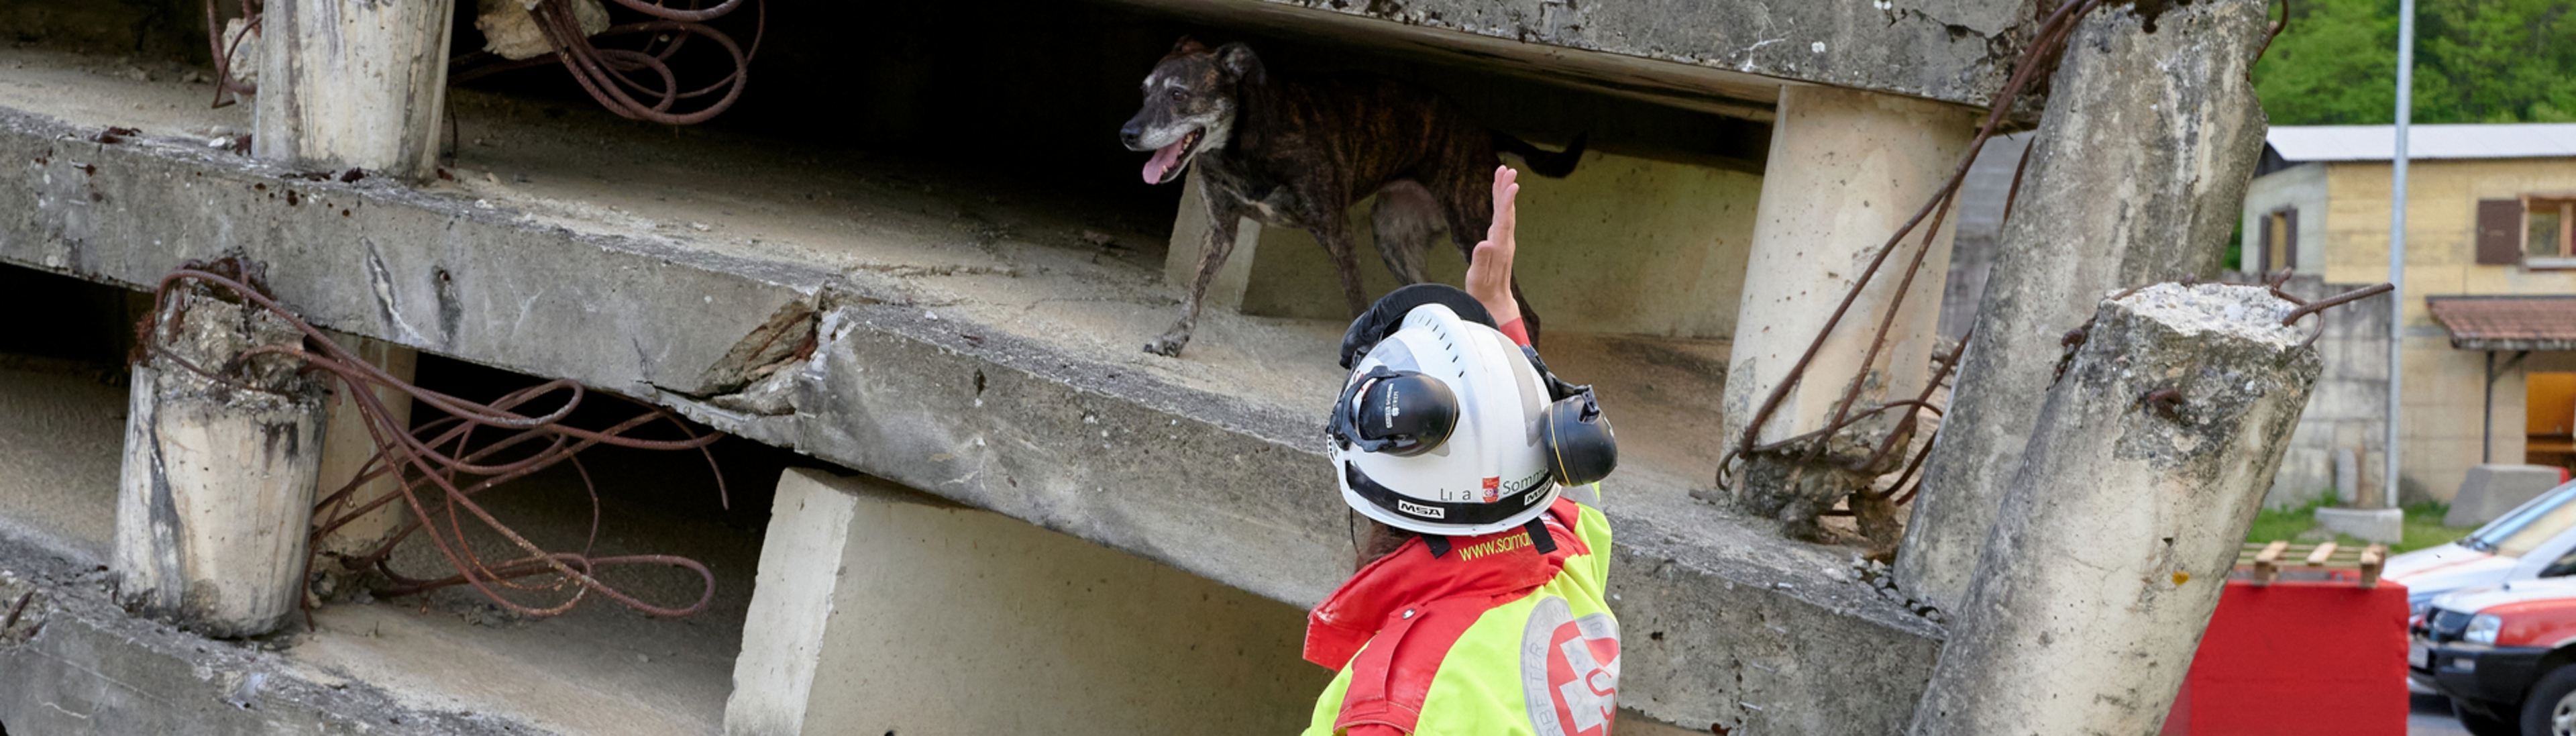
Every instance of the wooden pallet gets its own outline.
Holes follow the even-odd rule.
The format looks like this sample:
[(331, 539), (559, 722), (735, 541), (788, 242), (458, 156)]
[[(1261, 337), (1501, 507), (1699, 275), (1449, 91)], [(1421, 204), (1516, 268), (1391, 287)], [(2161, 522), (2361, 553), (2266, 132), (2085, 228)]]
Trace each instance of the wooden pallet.
[(2311, 545), (2274, 541), (2267, 543), (2249, 542), (2244, 544), (2236, 560), (2236, 566), (2241, 576), (2259, 585), (2267, 585), (2274, 581), (2285, 567), (2314, 570), (2358, 570), (2360, 588), (2374, 588), (2379, 580), (2386, 553), (2385, 545), (2374, 544), (2358, 548), (2327, 542)]

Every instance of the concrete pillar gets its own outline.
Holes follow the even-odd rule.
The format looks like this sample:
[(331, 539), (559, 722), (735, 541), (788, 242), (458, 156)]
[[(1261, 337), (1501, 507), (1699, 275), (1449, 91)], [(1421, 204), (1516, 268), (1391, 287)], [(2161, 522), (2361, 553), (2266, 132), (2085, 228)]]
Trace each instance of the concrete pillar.
[[(319, 464), (318, 493), (334, 493), (363, 471), (378, 449), (360, 413), (356, 399), (341, 392), (346, 388), (335, 383)], [(404, 518), (405, 504), (390, 503), (330, 532), (319, 540), (322, 552), (349, 555), (372, 549), (394, 531)], [(418, 355), (415, 349), (388, 342), (333, 332), (332, 337), (343, 349), (404, 381), (414, 380)], [(323, 510), (322, 516), (334, 516), (343, 508), (352, 507), (397, 492), (398, 482), (390, 475), (376, 477), (352, 493), (339, 508)], [(409, 425), (412, 402), (410, 395), (390, 389), (374, 389), (374, 393), (398, 425)]]
[(1935, 442), (1893, 572), (1901, 590), (1916, 600), (1947, 610), (1964, 596), (1978, 552), (2034, 426), (2069, 331), (2083, 324), (2105, 292), (2155, 281), (2215, 277), (2268, 127), (2245, 75), (2265, 32), (2258, 3), (2229, 0), (2176, 7), (2150, 35), (2125, 7), (2096, 11), (2070, 39), (2031, 151), (2025, 178), (1992, 269), (1944, 424)]
[[(1978, 566), (1908, 733), (1917, 736), (2012, 734), (2156, 734), (2179, 689), (2241, 546), (2322, 367), (2302, 328), (2280, 324), (2293, 306), (2258, 287), (2166, 284), (2100, 305), (2087, 338), (2047, 395), (2026, 459), (2000, 498), (2002, 511), (1983, 544)], [(2159, 23), (2165, 34), (2204, 36), (2168, 17)]]
[(1300, 660), (1304, 612), (1178, 570), (989, 512), (960, 506), (868, 479), (791, 468), (780, 480), (725, 717), (725, 732), (734, 736), (843, 733), (925, 736), (1033, 733), (1289, 733), (1302, 728), (1331, 672)]
[[(1794, 366), (1880, 247), (1949, 178), (1974, 134), (1970, 112), (1940, 103), (1837, 88), (1792, 86), (1783, 88), (1762, 187), (1729, 365), (1723, 416), (1728, 446), (1738, 444), (1754, 414)], [(1935, 237), (1922, 269), (1899, 296), (1899, 279), (1918, 246), (1919, 230), (1887, 263), (1838, 325), (1804, 375), (1763, 426), (1758, 441), (1768, 443), (1823, 427), (1857, 375), (1865, 382), (1856, 409), (1917, 394), (1928, 379), (1951, 238), (1947, 224)], [(1838, 467), (1872, 450), (1838, 441), (1815, 468), (1796, 467), (1797, 458), (1751, 457), (1735, 477), (1733, 500), (1753, 512), (1790, 522), (1793, 535), (1807, 532), (1818, 514), (1880, 473), (1843, 471)], [(1864, 372), (1861, 362), (1871, 347), (1874, 333), (1891, 306), (1898, 312), (1887, 342)], [(1889, 430), (1899, 415), (1892, 411), (1858, 425), (1855, 435), (1875, 440)]]
[(273, 0), (262, 7), (260, 91), (256, 99), (254, 154), (305, 169), (336, 170), (354, 167), (411, 180), (432, 175), (437, 157), (450, 37), (454, 18), (453, 0), (366, 1), (362, 0)]
[[(274, 631), (297, 611), (325, 418), (325, 396), (317, 380), (297, 373), (294, 360), (272, 356), (257, 358), (225, 377), (248, 388), (216, 382), (158, 355), (134, 366), (117, 510), (113, 562), (123, 601), (141, 615), (169, 618), (184, 627), (217, 637), (253, 636)], [(193, 289), (172, 296), (160, 316), (160, 345), (196, 365), (216, 369), (250, 346), (298, 343), (302, 335), (269, 314), (205, 296)]]

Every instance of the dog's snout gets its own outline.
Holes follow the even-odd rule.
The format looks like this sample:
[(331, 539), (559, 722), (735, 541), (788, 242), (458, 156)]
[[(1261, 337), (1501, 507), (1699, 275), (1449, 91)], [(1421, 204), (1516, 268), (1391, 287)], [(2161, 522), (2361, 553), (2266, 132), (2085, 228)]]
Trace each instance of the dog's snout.
[(1145, 115), (1140, 114), (1126, 122), (1119, 130), (1119, 138), (1122, 144), (1130, 150), (1144, 150), (1142, 139), (1146, 135)]

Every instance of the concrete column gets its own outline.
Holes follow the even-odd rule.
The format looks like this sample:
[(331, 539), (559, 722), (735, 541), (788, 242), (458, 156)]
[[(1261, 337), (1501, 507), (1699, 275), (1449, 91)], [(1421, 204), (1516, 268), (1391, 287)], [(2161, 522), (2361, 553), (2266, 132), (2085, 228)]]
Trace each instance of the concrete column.
[(256, 99), (254, 154), (306, 169), (336, 170), (352, 167), (417, 180), (432, 175), (436, 163), (451, 29), (454, 21), (453, 0), (272, 0), (262, 8), (260, 91)]
[(1172, 568), (985, 511), (967, 508), (869, 479), (792, 468), (780, 479), (725, 718), (728, 735), (887, 733), (921, 736), (1078, 732), (1119, 733), (1289, 733), (1303, 727), (1331, 672), (1300, 660), (1304, 612)]
[(2100, 297), (2113, 290), (2161, 280), (2215, 277), (2268, 128), (2245, 75), (2265, 30), (2258, 3), (2228, 0), (2182, 6), (2167, 12), (2153, 35), (2125, 8), (2096, 11), (2070, 40), (2033, 142), (2025, 178), (1994, 264), (1942, 429), (1936, 439), (1893, 572), (1901, 589), (1916, 600), (1947, 610), (1964, 596), (1980, 546), (1995, 518), (2003, 485), (2016, 470), (2061, 355), (2066, 334), (2086, 321)]
[[(295, 361), (270, 355), (224, 374), (231, 383), (220, 383), (158, 356), (134, 366), (117, 512), (113, 560), (122, 599), (142, 615), (169, 618), (184, 627), (217, 637), (253, 636), (275, 630), (297, 611), (325, 418), (325, 397), (317, 380), (296, 373)], [(189, 291), (173, 296), (158, 318), (165, 334), (176, 333), (161, 346), (196, 365), (218, 370), (247, 347), (297, 343), (302, 336), (273, 316)]]
[[(1723, 417), (1729, 447), (1737, 443), (1765, 398), (1783, 381), (1881, 245), (1948, 179), (1975, 133), (1969, 111), (1939, 103), (1836, 88), (1795, 86), (1783, 88), (1761, 191), (1729, 366)], [(1762, 429), (1758, 441), (1769, 442), (1823, 428), (1857, 375), (1865, 382), (1856, 409), (1892, 398), (1912, 398), (1928, 380), (1951, 239), (1947, 224), (1935, 237), (1922, 270), (1900, 296), (1898, 282), (1917, 245), (1919, 231), (1884, 266)], [(1790, 522), (1793, 535), (1810, 531), (1816, 515), (1881, 473), (1842, 471), (1841, 465), (1868, 454), (1869, 448), (1838, 441), (1815, 468), (1794, 467), (1795, 458), (1754, 457), (1737, 473), (1733, 499), (1751, 511)], [(1862, 364), (1881, 321), (1892, 306), (1899, 312), (1886, 343), (1864, 372)], [(1848, 435), (1876, 439), (1892, 428), (1896, 412), (1865, 421)]]
[[(358, 475), (375, 455), (378, 448), (362, 417), (355, 398), (335, 390), (329, 404), (327, 430), (322, 441), (317, 492), (325, 494), (337, 491)], [(383, 506), (321, 538), (321, 551), (347, 555), (371, 549), (392, 533), (404, 518), (405, 505), (396, 503)], [(418, 351), (398, 344), (351, 335), (333, 333), (333, 340), (346, 350), (403, 381), (414, 380)], [(354, 506), (395, 492), (399, 484), (388, 474), (369, 481), (350, 495), (343, 506)], [(375, 389), (375, 396), (401, 425), (408, 426), (412, 403), (410, 395), (389, 389)]]
[[(2301, 345), (2307, 330), (2280, 324), (2293, 306), (2251, 286), (2165, 284), (2101, 304), (2084, 342), (2045, 398), (2025, 461), (2000, 498), (2002, 511), (1984, 542), (1975, 574), (1908, 733), (1916, 736), (2011, 734), (2155, 734), (2168, 712), (2322, 366), (2315, 350)], [(2166, 18), (2163, 33), (2204, 37)]]

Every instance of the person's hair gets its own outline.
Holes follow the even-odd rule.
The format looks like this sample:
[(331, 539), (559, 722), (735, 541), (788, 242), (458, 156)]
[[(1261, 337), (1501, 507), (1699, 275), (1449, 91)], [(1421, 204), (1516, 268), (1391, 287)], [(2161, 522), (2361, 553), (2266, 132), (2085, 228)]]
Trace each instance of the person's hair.
[(1393, 553), (1407, 541), (1420, 535), (1415, 532), (1393, 527), (1363, 516), (1353, 514), (1357, 528), (1352, 535), (1355, 554), (1354, 570), (1364, 567), (1380, 558)]

